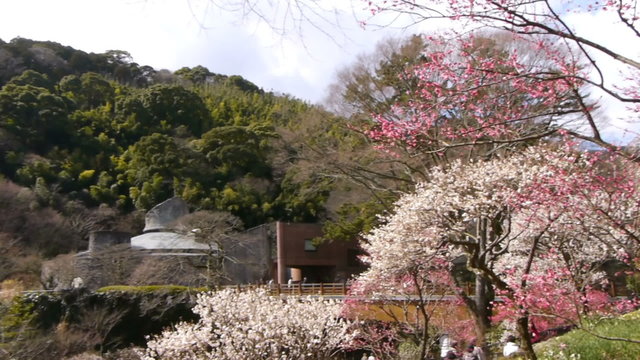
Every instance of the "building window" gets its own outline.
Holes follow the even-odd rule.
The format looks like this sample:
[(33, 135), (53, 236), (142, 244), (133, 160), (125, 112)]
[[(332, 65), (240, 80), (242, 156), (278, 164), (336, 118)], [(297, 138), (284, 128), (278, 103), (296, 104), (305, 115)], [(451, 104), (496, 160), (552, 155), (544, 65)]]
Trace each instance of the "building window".
[(314, 244), (312, 239), (305, 239), (304, 246), (304, 250), (309, 252), (313, 252), (317, 251), (317, 247)]

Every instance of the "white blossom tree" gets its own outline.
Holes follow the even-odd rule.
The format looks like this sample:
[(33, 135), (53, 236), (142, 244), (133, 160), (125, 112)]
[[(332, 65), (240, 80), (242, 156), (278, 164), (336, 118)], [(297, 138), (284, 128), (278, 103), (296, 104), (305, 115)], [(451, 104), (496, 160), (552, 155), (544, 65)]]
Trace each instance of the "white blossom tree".
[(288, 297), (270, 296), (265, 289), (240, 292), (228, 289), (199, 295), (194, 311), (201, 317), (197, 324), (181, 323), (148, 341), (147, 348), (142, 355), (144, 360), (161, 359), (218, 359), (222, 360), (253, 359), (330, 359), (341, 347), (351, 339), (350, 322), (340, 317), (342, 305), (339, 301), (307, 297)]
[[(418, 185), (415, 191), (402, 197), (396, 204), (395, 212), (383, 219), (385, 224), (367, 235), (363, 246), (369, 255), (365, 259), (371, 268), (361, 277), (362, 281), (382, 283), (391, 279), (389, 274), (399, 274), (417, 266), (429, 271), (433, 259), (452, 261), (463, 254), (467, 260), (466, 266), (482, 281), (477, 282), (475, 303), (461, 288), (457, 292), (474, 315), (478, 337), (481, 341), (490, 323), (492, 290), (496, 289), (504, 296), (514, 299), (535, 275), (561, 268), (571, 270), (574, 280), (581, 276), (587, 281), (594, 264), (622, 253), (633, 254), (638, 245), (636, 231), (638, 178), (631, 173), (606, 169), (597, 170), (597, 157), (567, 149), (546, 147), (532, 147), (521, 153), (502, 158), (465, 164), (459, 161), (447, 167), (433, 169), (429, 181)], [(515, 318), (520, 336), (525, 340), (531, 358), (535, 358), (529, 336), (529, 314), (524, 310)], [(554, 250), (562, 256), (544, 256)]]

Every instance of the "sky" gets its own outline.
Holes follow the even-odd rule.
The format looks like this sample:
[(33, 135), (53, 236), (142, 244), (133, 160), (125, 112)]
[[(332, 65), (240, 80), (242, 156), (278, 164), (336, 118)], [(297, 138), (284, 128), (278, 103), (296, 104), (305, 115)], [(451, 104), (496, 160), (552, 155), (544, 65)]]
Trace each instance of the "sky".
[[(300, 13), (295, 9), (278, 8), (275, 13), (267, 8), (257, 10), (268, 17), (264, 22), (254, 13), (238, 5), (246, 2), (226, 1), (222, 9), (218, 0), (137, 0), (5, 0), (0, 2), (0, 39), (7, 41), (18, 36), (35, 40), (55, 41), (87, 52), (101, 53), (113, 49), (128, 51), (138, 64), (174, 71), (182, 67), (201, 65), (216, 73), (242, 76), (266, 90), (286, 93), (311, 102), (319, 102), (325, 97), (328, 85), (333, 81), (338, 70), (350, 64), (358, 54), (372, 51), (378, 41), (387, 36), (402, 32), (390, 28), (380, 31), (364, 30), (357, 21), (366, 17), (364, 1), (358, 9), (350, 6), (348, 1), (327, 1), (327, 6), (318, 5), (317, 11), (338, 6), (338, 10), (323, 12), (317, 15), (312, 12), (306, 13), (317, 27), (298, 21)], [(267, 0), (251, 1), (269, 5)]]
[[(390, 36), (406, 36), (416, 31), (440, 29), (451, 24), (424, 23), (418, 28), (361, 26), (360, 22), (368, 20), (369, 13), (364, 0), (319, 0), (299, 2), (314, 5), (305, 9), (286, 8), (286, 5), (297, 2), (288, 0), (0, 0), (0, 39), (8, 41), (17, 36), (37, 40), (55, 41), (84, 51), (100, 53), (114, 49), (128, 51), (138, 64), (174, 71), (182, 67), (201, 65), (216, 73), (242, 76), (265, 90), (288, 94), (313, 103), (321, 102), (327, 96), (328, 86), (335, 81), (337, 72), (355, 61), (357, 55), (372, 52), (379, 41)], [(629, 32), (621, 33), (612, 12), (594, 14), (578, 11), (567, 15), (566, 19), (579, 33), (633, 57), (637, 55), (638, 39)], [(594, 91), (592, 97), (601, 101), (603, 117), (610, 125), (605, 132), (606, 136), (620, 138), (623, 142), (638, 135), (638, 131), (625, 132), (625, 129), (638, 128), (638, 124), (631, 126), (623, 119), (627, 114), (623, 104), (609, 101), (604, 95)], [(611, 72), (606, 77), (616, 84), (624, 81), (616, 68), (605, 65), (609, 59), (603, 57), (596, 60)], [(247, 4), (258, 6), (257, 11), (263, 18), (247, 8)], [(572, 4), (585, 4), (593, 0), (572, 0)], [(568, 0), (552, 0), (561, 8)]]

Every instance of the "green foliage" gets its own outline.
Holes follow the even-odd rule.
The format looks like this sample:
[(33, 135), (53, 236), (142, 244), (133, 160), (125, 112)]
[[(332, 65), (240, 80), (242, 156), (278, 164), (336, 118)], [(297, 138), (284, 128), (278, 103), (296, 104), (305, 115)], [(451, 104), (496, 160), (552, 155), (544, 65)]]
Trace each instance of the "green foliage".
[(98, 203), (111, 204), (118, 200), (118, 189), (117, 184), (114, 184), (114, 179), (108, 172), (104, 171), (99, 174), (98, 179), (95, 185), (90, 185), (89, 188), (90, 197)]
[(136, 92), (131, 95), (119, 97), (116, 104), (116, 113), (119, 117), (118, 124), (119, 130), (125, 132), (126, 140), (136, 141), (139, 137), (156, 132), (168, 134), (174, 128), (183, 125), (195, 136), (199, 136), (210, 127), (210, 115), (201, 98), (195, 93), (180, 86), (166, 85), (156, 85), (149, 88)]
[(221, 126), (208, 131), (197, 144), (197, 150), (204, 155), (210, 166), (224, 179), (228, 181), (248, 174), (252, 176), (268, 178), (270, 174), (270, 168), (267, 162), (267, 152), (269, 148), (269, 139), (277, 136), (271, 127), (261, 126), (254, 127), (248, 126)]
[(398, 345), (398, 358), (401, 360), (407, 360), (418, 359), (420, 355), (420, 350), (419, 346), (412, 341), (406, 340)]
[(202, 85), (209, 80), (213, 80), (221, 76), (217, 75), (211, 72), (205, 67), (199, 65), (192, 68), (184, 67), (175, 71), (175, 75), (179, 76), (183, 79), (188, 81), (196, 85)]
[(295, 171), (290, 171), (281, 183), (281, 192), (276, 201), (276, 206), (278, 206), (280, 211), (280, 218), (287, 221), (298, 222), (314, 222), (319, 220), (324, 214), (324, 204), (328, 197), (332, 187), (332, 180), (326, 177), (314, 176), (308, 178), (298, 179), (297, 175)]
[(362, 234), (367, 233), (374, 228), (379, 225), (378, 215), (383, 213), (393, 201), (395, 197), (388, 193), (386, 194), (380, 194), (380, 198), (357, 204), (345, 203), (338, 209), (335, 220), (325, 223), (323, 227), (323, 239), (328, 240), (335, 240), (348, 241), (357, 238)]
[(165, 178), (170, 179), (175, 175), (179, 175), (184, 165), (185, 159), (188, 155), (185, 149), (179, 147), (173, 138), (162, 134), (154, 133), (141, 139), (124, 152), (117, 162), (116, 169), (122, 171), (125, 176), (127, 181), (133, 185), (140, 186), (157, 174)]
[(6, 84), (0, 91), (0, 126), (18, 137), (28, 146), (32, 148), (37, 152), (42, 154), (55, 145), (68, 145), (70, 130), (68, 118), (69, 108), (69, 100), (52, 93), (47, 89), (30, 85), (24, 85)]
[(626, 287), (634, 294), (640, 294), (640, 274), (638, 273), (633, 273), (635, 274), (628, 275), (626, 278)]
[(82, 182), (87, 182), (94, 178), (95, 172), (96, 171), (92, 169), (90, 170), (86, 170), (80, 173), (78, 177), (78, 180)]
[(26, 164), (16, 172), (16, 178), (21, 185), (30, 186), (35, 184), (36, 179), (40, 178), (50, 183), (56, 180), (58, 168), (46, 159), (37, 159), (32, 162)]
[(33, 332), (34, 320), (36, 319), (35, 304), (26, 297), (22, 296), (16, 296), (7, 309), (1, 314), (2, 316), (0, 320), (0, 333), (2, 333), (1, 343), (11, 342), (16, 336), (24, 336), (24, 333), (29, 332)]
[(49, 80), (48, 76), (32, 70), (25, 70), (22, 74), (11, 79), (8, 83), (13, 85), (22, 86), (31, 85), (35, 87), (45, 88), (50, 91), (53, 91), (53, 83)]
[(225, 85), (233, 86), (239, 89), (244, 92), (255, 93), (262, 93), (262, 90), (257, 86), (251, 82), (241, 77), (242, 76), (233, 75), (225, 80)]
[(138, 209), (148, 209), (160, 202), (172, 196), (174, 192), (174, 178), (183, 179), (189, 174), (189, 167), (192, 154), (190, 150), (179, 146), (174, 139), (166, 135), (155, 133), (141, 139), (121, 155), (116, 161), (116, 168), (120, 173), (118, 180), (130, 185), (129, 196)]
[(260, 186), (251, 186), (252, 183), (257, 184), (256, 182), (248, 178), (243, 181), (232, 184), (228, 184), (220, 191), (213, 190), (211, 194), (213, 198), (213, 209), (230, 213), (240, 218), (247, 227), (251, 227), (272, 220), (270, 203), (272, 202), (272, 195), (265, 191), (261, 193)]
[(210, 111), (214, 126), (230, 125), (245, 126), (252, 124), (266, 124), (276, 126), (292, 126), (297, 123), (298, 116), (311, 108), (303, 102), (291, 99), (286, 96), (276, 96), (270, 93), (246, 92), (234, 86), (213, 85), (195, 89), (202, 97)]
[[(601, 320), (593, 323), (586, 323), (585, 327), (588, 331), (578, 329), (540, 344), (534, 347), (540, 359), (550, 360), (565, 359), (598, 360), (619, 359), (634, 359), (640, 352), (640, 344), (626, 341), (617, 341), (598, 338), (592, 334), (609, 337), (624, 339), (640, 340), (640, 310), (617, 318)], [(572, 359), (571, 354), (575, 354)]]
[(84, 109), (90, 109), (102, 106), (113, 102), (115, 98), (115, 90), (113, 86), (101, 76), (96, 73), (89, 72), (83, 74), (79, 77), (75, 75), (70, 75), (63, 78), (59, 83), (59, 89), (66, 96), (74, 100), (79, 108)]

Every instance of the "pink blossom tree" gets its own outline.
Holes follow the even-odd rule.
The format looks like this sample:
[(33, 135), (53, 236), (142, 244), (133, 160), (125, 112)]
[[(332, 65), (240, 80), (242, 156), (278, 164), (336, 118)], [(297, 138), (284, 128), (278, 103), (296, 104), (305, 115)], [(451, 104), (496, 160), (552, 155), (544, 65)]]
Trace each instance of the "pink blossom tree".
[[(608, 152), (590, 153), (573, 151), (564, 156), (553, 154), (546, 156), (546, 171), (537, 173), (534, 180), (519, 191), (515, 201), (521, 204), (515, 223), (527, 224), (525, 232), (538, 233), (534, 245), (515, 241), (510, 248), (509, 256), (499, 259), (496, 265), (504, 273), (511, 288), (510, 293), (499, 306), (500, 317), (515, 319), (531, 318), (531, 328), (539, 330), (555, 326), (571, 324), (603, 339), (607, 336), (592, 332), (588, 323), (584, 321), (586, 314), (590, 317), (623, 313), (637, 306), (637, 302), (611, 298), (603, 289), (607, 279), (600, 266), (606, 261), (616, 258), (634, 266), (628, 259), (638, 254), (640, 244), (638, 236), (639, 229), (637, 220), (640, 201), (637, 188), (640, 181), (636, 162)], [(639, 339), (613, 339), (634, 342)]]
[(532, 336), (548, 331), (564, 327), (572, 327), (579, 328), (597, 337), (613, 340), (633, 342), (638, 343), (640, 339), (620, 338), (615, 338), (603, 335), (591, 330), (591, 324), (601, 317), (609, 317), (613, 315), (620, 315), (632, 310), (638, 306), (638, 301), (633, 299), (612, 299), (608, 293), (598, 286), (597, 278), (587, 282), (580, 287), (576, 287), (576, 273), (584, 273), (585, 269), (576, 270), (565, 265), (561, 254), (554, 251), (541, 256), (541, 261), (536, 262), (529, 273), (518, 277), (510, 277), (510, 285), (514, 291), (507, 296), (502, 297), (500, 302), (496, 303), (494, 321), (512, 321), (525, 317), (529, 318)]
[[(437, 125), (447, 129), (448, 118), (441, 115), (449, 109), (463, 109), (477, 115), (473, 126), (444, 132), (446, 136), (457, 140), (464, 133), (478, 138), (486, 134), (497, 140), (509, 133), (504, 125), (536, 121), (541, 114), (532, 113), (527, 108), (541, 102), (551, 105), (552, 111), (546, 114), (555, 118), (550, 128), (536, 134), (518, 134), (515, 140), (561, 131), (611, 150), (620, 151), (613, 143), (603, 137), (604, 121), (596, 106), (599, 101), (626, 105), (629, 109), (627, 120), (636, 120), (640, 96), (639, 76), (640, 64), (637, 54), (629, 55), (626, 50), (577, 31), (572, 21), (581, 16), (589, 16), (591, 20), (597, 19), (609, 28), (610, 33), (627, 39), (631, 48), (638, 44), (640, 33), (637, 27), (639, 11), (635, 0), (610, 0), (562, 1), (540, 0), (529, 1), (513, 0), (372, 0), (367, 2), (375, 18), (387, 12), (406, 15), (416, 23), (447, 18), (455, 29), (450, 35), (460, 38), (460, 34), (487, 28), (509, 33), (520, 41), (530, 43), (545, 60), (541, 63), (532, 60), (528, 54), (512, 49), (505, 58), (497, 58), (491, 54), (471, 54), (467, 51), (469, 40), (462, 40), (464, 45), (450, 51), (437, 51), (426, 55), (431, 60), (413, 70), (421, 82), (421, 86), (413, 95), (416, 102), (409, 107), (397, 109), (398, 114), (416, 110), (403, 126), (388, 128), (391, 137), (391, 130), (416, 134)], [(503, 106), (501, 112), (492, 112), (498, 105), (509, 105), (509, 100), (515, 93), (528, 95), (532, 99), (515, 107)], [(480, 101), (474, 101), (483, 91), (501, 86), (512, 90), (497, 94), (493, 98), (481, 96)], [(450, 42), (452, 37), (436, 37), (436, 42)], [(445, 77), (446, 81), (433, 81), (433, 73)], [(600, 99), (588, 95), (593, 92)], [(624, 149), (628, 157), (634, 156)], [(470, 141), (465, 137), (460, 143)]]
[(462, 255), (467, 255), (467, 267), (483, 280), (478, 283), (475, 301), (460, 288), (458, 292), (474, 316), (478, 337), (482, 341), (490, 323), (490, 303), (493, 299), (491, 283), (506, 287), (506, 283), (492, 267), (497, 258), (505, 253), (512, 235), (509, 223), (512, 209), (507, 200), (511, 193), (520, 183), (519, 179), (527, 179), (529, 169), (519, 166), (517, 159), (513, 157), (508, 159), (473, 163), (465, 165), (460, 161), (456, 161), (450, 167), (433, 169), (429, 181), (418, 185), (415, 192), (404, 196), (397, 202), (395, 212), (383, 219), (384, 225), (366, 235), (363, 247), (369, 253), (365, 261), (370, 264), (370, 269), (360, 278), (365, 282), (389, 285), (414, 268), (422, 269), (422, 278), (438, 263), (450, 263)]
[(554, 62), (540, 55), (536, 46), (502, 33), (465, 36), (449, 41), (441, 37), (429, 37), (421, 63), (397, 75), (415, 82), (414, 87), (408, 90), (402, 101), (396, 102), (389, 111), (375, 113), (372, 128), (366, 133), (385, 148), (415, 149), (413, 151), (445, 154), (462, 150), (466, 153), (484, 155), (505, 147), (506, 144), (527, 143), (556, 135), (560, 128), (582, 112), (573, 99), (574, 91), (580, 87), (580, 82), (556, 77), (545, 79), (527, 74), (542, 72), (547, 73), (560, 73)]
[[(626, 120), (636, 120), (640, 100), (638, 77), (640, 62), (620, 50), (578, 32), (569, 23), (574, 15), (610, 16), (619, 36), (628, 35), (632, 42), (640, 38), (636, 25), (638, 19), (635, 1), (587, 1), (573, 2), (501, 0), (437, 0), (429, 1), (368, 1), (374, 16), (387, 12), (406, 14), (419, 23), (434, 19), (452, 19), (458, 30), (428, 38), (434, 46), (424, 53), (425, 61), (397, 76), (416, 79), (418, 86), (405, 94), (410, 99), (395, 104), (391, 112), (374, 114), (374, 126), (368, 134), (385, 147), (396, 146), (415, 149), (430, 148), (444, 154), (452, 148), (488, 146), (498, 150), (507, 144), (524, 143), (554, 137), (563, 141), (578, 139), (595, 144), (610, 151), (607, 161), (586, 155), (573, 157), (577, 163), (571, 166), (570, 157), (560, 162), (548, 162), (545, 172), (532, 172), (528, 185), (518, 187), (518, 192), (508, 201), (509, 217), (489, 224), (502, 223), (514, 237), (507, 240), (509, 250), (489, 264), (495, 267), (479, 268), (498, 290), (514, 299), (522, 289), (536, 289), (535, 272), (544, 269), (570, 273), (570, 288), (584, 295), (597, 262), (617, 254), (637, 254), (637, 164), (624, 163), (616, 154), (637, 162), (634, 148), (619, 148), (603, 135), (606, 115), (598, 111), (599, 105), (619, 104), (627, 107)], [(502, 36), (510, 35), (516, 43), (527, 44), (538, 53), (536, 58), (516, 47), (504, 48), (502, 52), (477, 51), (478, 37), (465, 34), (482, 28), (491, 28)], [(525, 304), (519, 303), (521, 311), (518, 319), (521, 334), (526, 341), (529, 314)], [(560, 253), (555, 262), (546, 261), (546, 268), (539, 255), (552, 249)], [(528, 346), (529, 356), (536, 357)], [(622, 130), (633, 131), (628, 125)]]
[[(455, 285), (450, 274), (452, 264), (448, 261), (448, 257), (438, 253), (408, 258), (403, 262), (397, 261), (385, 262), (381, 257), (394, 256), (389, 251), (398, 248), (391, 246), (381, 249), (381, 243), (365, 243), (364, 247), (368, 254), (362, 260), (371, 266), (367, 271), (359, 276), (352, 286), (349, 298), (345, 305), (347, 313), (361, 314), (365, 313), (382, 313), (390, 320), (391, 326), (396, 333), (392, 338), (397, 339), (396, 344), (404, 339), (417, 345), (420, 360), (424, 359), (434, 350), (434, 346), (438, 339), (437, 334), (429, 332), (434, 326), (446, 330), (454, 330), (454, 326), (438, 321), (443, 319), (437, 316), (437, 312), (442, 310), (444, 304), (458, 302), (448, 296)], [(390, 354), (379, 353), (378, 358), (387, 358)], [(406, 243), (407, 247), (418, 244)]]

